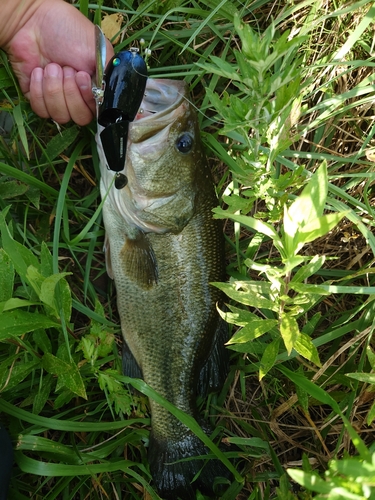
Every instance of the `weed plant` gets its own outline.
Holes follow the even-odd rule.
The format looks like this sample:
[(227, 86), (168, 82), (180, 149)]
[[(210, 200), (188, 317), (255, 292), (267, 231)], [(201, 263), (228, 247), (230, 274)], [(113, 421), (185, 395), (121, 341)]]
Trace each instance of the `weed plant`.
[[(83, 0), (76, 7), (95, 22), (112, 13), (122, 12), (124, 21), (115, 51), (135, 45), (152, 50), (148, 60), (151, 77), (185, 79), (191, 87), (192, 99), (198, 110), (203, 138), (217, 186), (218, 206), (212, 215), (225, 221), (228, 271), (228, 282), (214, 284), (227, 294), (227, 311), (219, 311), (231, 329), (232, 370), (223, 391), (200, 403), (202, 414), (217, 426), (214, 437), (201, 436), (215, 455), (236, 473), (223, 500), (316, 499), (374, 499), (374, 383), (375, 356), (372, 343), (375, 289), (372, 269), (375, 255), (374, 222), (374, 78), (373, 3), (368, 0), (344, 3), (307, 0), (293, 3), (237, 0), (88, 2)], [(113, 285), (105, 275), (102, 248), (104, 238), (98, 182), (99, 170), (94, 138), (95, 126), (80, 128), (71, 124), (61, 127), (36, 117), (21, 94), (4, 55), (0, 69), (0, 415), (12, 434), (16, 458), (9, 499), (157, 499), (146, 462), (149, 421), (147, 396), (158, 400), (199, 435), (200, 429), (192, 419), (171, 406), (141, 381), (122, 377), (118, 352), (122, 346)], [(216, 445), (219, 432), (239, 449), (235, 468)]]

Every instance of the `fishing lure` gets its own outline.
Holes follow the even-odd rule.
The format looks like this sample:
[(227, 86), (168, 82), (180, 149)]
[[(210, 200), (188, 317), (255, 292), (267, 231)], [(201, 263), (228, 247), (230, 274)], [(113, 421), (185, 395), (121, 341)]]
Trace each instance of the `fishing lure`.
[(145, 62), (138, 52), (137, 48), (121, 51), (110, 60), (105, 70), (106, 50), (105, 38), (100, 28), (96, 26), (97, 68), (97, 83), (100, 87), (92, 88), (97, 102), (97, 118), (99, 125), (105, 128), (100, 132), (100, 138), (106, 158), (109, 169), (118, 173), (115, 180), (115, 188), (120, 189), (126, 185), (127, 181), (125, 174), (119, 174), (124, 168), (128, 135), (129, 125), (135, 118), (140, 107), (145, 91), (147, 79), (147, 68)]

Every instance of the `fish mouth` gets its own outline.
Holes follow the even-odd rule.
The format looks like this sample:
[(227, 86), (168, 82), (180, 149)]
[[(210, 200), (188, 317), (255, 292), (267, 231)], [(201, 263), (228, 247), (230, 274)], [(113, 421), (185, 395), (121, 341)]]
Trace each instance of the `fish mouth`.
[(147, 81), (145, 93), (135, 121), (157, 119), (165, 117), (178, 108), (185, 99), (186, 91), (186, 83), (182, 81), (163, 79), (149, 79)]
[(154, 151), (155, 159), (159, 158), (168, 146), (168, 138), (170, 128), (174, 122), (184, 115), (188, 106), (187, 95), (187, 84), (183, 81), (164, 79), (148, 79), (145, 92), (140, 109), (134, 121), (130, 123), (128, 147), (140, 155), (149, 155), (150, 151)]

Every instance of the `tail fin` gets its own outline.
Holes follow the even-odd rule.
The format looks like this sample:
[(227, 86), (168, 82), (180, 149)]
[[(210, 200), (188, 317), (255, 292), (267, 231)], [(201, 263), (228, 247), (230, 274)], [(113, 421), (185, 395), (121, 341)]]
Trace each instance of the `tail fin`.
[[(149, 459), (150, 469), (154, 483), (159, 494), (164, 500), (193, 500), (197, 497), (195, 492), (197, 489), (202, 493), (209, 496), (223, 495), (223, 491), (214, 493), (213, 488), (215, 478), (220, 477), (232, 480), (232, 475), (224, 465), (218, 459), (210, 459), (206, 460), (192, 458), (192, 460), (180, 461), (187, 458), (205, 455), (211, 451), (203, 444), (199, 438), (192, 433), (188, 433), (181, 441), (173, 442), (170, 440), (157, 440), (152, 434), (150, 439), (149, 454)], [(197, 479), (192, 483), (193, 478), (198, 475)]]

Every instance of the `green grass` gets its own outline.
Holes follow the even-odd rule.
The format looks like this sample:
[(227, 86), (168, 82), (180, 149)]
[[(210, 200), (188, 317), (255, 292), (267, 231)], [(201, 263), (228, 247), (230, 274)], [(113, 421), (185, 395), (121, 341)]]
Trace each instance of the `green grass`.
[[(232, 371), (221, 393), (199, 403), (202, 413), (218, 427), (209, 446), (213, 454), (227, 461), (215, 444), (220, 433), (241, 449), (235, 479), (223, 500), (244, 499), (373, 498), (372, 433), (375, 413), (372, 371), (375, 365), (372, 343), (374, 307), (374, 193), (373, 30), (374, 8), (368, 0), (352, 3), (309, 1), (294, 3), (256, 1), (249, 5), (235, 1), (175, 2), (104, 2), (101, 12), (122, 12), (126, 20), (124, 40), (115, 50), (138, 43), (142, 37), (152, 52), (148, 61), (151, 77), (186, 79), (190, 85), (219, 196), (216, 216), (224, 219), (227, 245), (228, 283), (220, 286), (227, 292), (230, 309), (226, 315), (232, 334)], [(10, 499), (156, 498), (146, 460), (149, 423), (147, 397), (160, 397), (142, 382), (133, 382), (138, 394), (132, 394), (121, 377), (118, 353), (121, 347), (113, 284), (106, 277), (102, 248), (104, 235), (98, 186), (99, 174), (93, 127), (79, 128), (69, 123), (59, 132), (55, 125), (35, 116), (17, 88), (4, 56), (0, 70), (0, 109), (14, 117), (10, 131), (0, 136), (0, 395), (0, 415), (9, 428), (17, 452), (11, 487)], [(80, 9), (93, 19), (101, 14), (97, 3), (80, 2)], [(199, 435), (197, 424), (160, 400)]]

